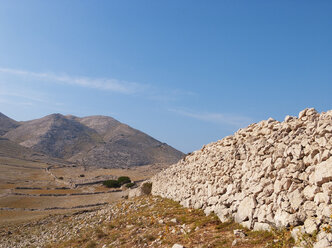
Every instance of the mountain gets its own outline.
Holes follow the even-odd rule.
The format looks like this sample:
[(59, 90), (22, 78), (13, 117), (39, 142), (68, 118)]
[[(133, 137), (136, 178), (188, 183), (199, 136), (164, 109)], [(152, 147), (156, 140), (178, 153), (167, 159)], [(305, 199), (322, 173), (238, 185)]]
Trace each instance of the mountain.
[(6, 138), (0, 137), (0, 159), (4, 157), (6, 161), (9, 158), (22, 160), (24, 161), (28, 161), (41, 162), (54, 165), (69, 165), (72, 163), (67, 163), (67, 162), (60, 159), (53, 158), (39, 152), (37, 152), (31, 149), (20, 145), (14, 142), (9, 140)]
[(22, 122), (20, 126), (7, 132), (3, 137), (21, 145), (50, 156), (89, 166), (116, 168), (161, 163), (168, 164), (175, 163), (184, 155), (181, 152), (155, 139), (144, 133), (118, 121), (113, 118), (104, 116), (92, 116), (80, 118), (75, 116), (70, 115), (64, 116), (60, 114), (53, 114), (42, 118), (26, 122)]
[(19, 126), (19, 123), (3, 114), (0, 111), (0, 136), (4, 135), (4, 134), (10, 130), (15, 128)]
[(134, 129), (127, 125), (119, 122), (111, 117), (101, 116), (89, 116), (91, 117), (77, 118), (76, 120), (92, 129), (97, 131), (99, 135), (103, 138), (104, 144), (100, 144), (86, 154), (80, 154), (77, 160), (81, 159), (81, 163), (92, 165), (97, 163), (101, 166), (109, 167), (110, 160), (111, 161), (117, 162), (111, 166), (119, 167), (135, 165), (136, 166), (148, 164), (163, 163), (171, 164), (172, 163), (176, 163), (183, 155), (182, 153), (164, 143), (157, 140), (138, 130)]
[(98, 136), (97, 132), (87, 127), (76, 121), (67, 118), (60, 114), (52, 114), (40, 119), (25, 122), (15, 129), (10, 131), (3, 136), (23, 146), (31, 148), (37, 152), (41, 152), (47, 155), (58, 158), (68, 159), (79, 151), (88, 151), (93, 146), (102, 141), (102, 139)]

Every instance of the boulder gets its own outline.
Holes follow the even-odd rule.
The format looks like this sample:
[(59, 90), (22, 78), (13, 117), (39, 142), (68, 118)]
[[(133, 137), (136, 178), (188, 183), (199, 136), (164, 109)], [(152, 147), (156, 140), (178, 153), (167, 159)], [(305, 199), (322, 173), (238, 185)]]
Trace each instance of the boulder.
[(255, 224), (254, 222), (254, 226), (253, 230), (256, 231), (267, 231), (271, 230), (271, 226), (269, 224), (265, 223), (256, 222)]
[(184, 246), (179, 244), (175, 244), (171, 247), (174, 248), (184, 248)]
[(238, 222), (242, 222), (247, 220), (251, 220), (255, 208), (257, 204), (256, 199), (252, 196), (248, 197), (246, 197), (246, 198), (242, 200), (238, 208), (238, 210), (235, 216), (235, 221)]
[(316, 166), (315, 169), (315, 184), (319, 186), (320, 186), (325, 183), (331, 182), (332, 180), (332, 158), (331, 156), (328, 160), (324, 161)]
[(307, 218), (304, 223), (305, 232), (312, 235), (315, 231), (316, 232), (318, 227), (316, 221), (313, 217), (309, 217), (311, 218)]

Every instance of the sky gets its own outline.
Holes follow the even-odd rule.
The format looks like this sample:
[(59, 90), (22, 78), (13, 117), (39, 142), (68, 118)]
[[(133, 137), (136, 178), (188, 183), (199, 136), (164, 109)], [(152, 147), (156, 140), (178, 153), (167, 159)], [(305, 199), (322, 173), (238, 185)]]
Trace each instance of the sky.
[(164, 142), (186, 153), (199, 149), (205, 144), (216, 141), (248, 125), (271, 117), (280, 121), (287, 115), (296, 115), (306, 107), (314, 107), (320, 112), (332, 109), (332, 1), (282, 0), (278, 1), (254, 0), (218, 0), (214, 1), (170, 0), (165, 1), (147, 0), (78, 0), (36, 1), (0, 0), (0, 112), (14, 119), (21, 121), (39, 118), (52, 113), (72, 114), (77, 116), (102, 115), (111, 116)]

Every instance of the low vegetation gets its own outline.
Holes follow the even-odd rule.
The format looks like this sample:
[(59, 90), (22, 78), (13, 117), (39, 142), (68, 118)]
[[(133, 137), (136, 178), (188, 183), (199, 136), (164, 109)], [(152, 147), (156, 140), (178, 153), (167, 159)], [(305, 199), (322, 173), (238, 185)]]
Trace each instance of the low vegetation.
[(121, 184), (116, 180), (107, 180), (103, 182), (103, 185), (109, 188), (120, 188), (121, 186)]
[(119, 185), (123, 185), (126, 184), (131, 183), (131, 179), (129, 177), (125, 176), (120, 176), (122, 177), (119, 177), (117, 181), (121, 184)]
[[(87, 224), (87, 228), (82, 228), (77, 236), (73, 237), (69, 240), (58, 243), (52, 243), (47, 247), (131, 247), (172, 247), (176, 242), (188, 248), (193, 247), (227, 247), (256, 248), (260, 247), (273, 248), (288, 248), (293, 247), (294, 243), (291, 238), (288, 230), (276, 231), (271, 232), (263, 231), (251, 231), (232, 221), (221, 223), (216, 215), (212, 215), (206, 216), (202, 210), (184, 208), (172, 200), (149, 196), (145, 196), (129, 200), (125, 200), (110, 206), (112, 213), (110, 218), (104, 216), (93, 226)], [(235, 229), (242, 229), (246, 236), (241, 238), (234, 235)]]
[(143, 184), (142, 187), (142, 191), (145, 195), (149, 195), (151, 193), (152, 187), (152, 183), (148, 182), (147, 182)]
[(132, 188), (137, 184), (130, 182), (132, 183), (127, 183), (125, 186), (128, 188)]
[[(126, 176), (121, 176), (116, 180), (107, 180), (103, 182), (103, 185), (109, 188), (119, 188), (124, 185), (128, 188), (131, 188), (135, 186), (136, 184), (133, 182), (132, 182), (130, 178)], [(151, 188), (150, 191), (151, 193)]]

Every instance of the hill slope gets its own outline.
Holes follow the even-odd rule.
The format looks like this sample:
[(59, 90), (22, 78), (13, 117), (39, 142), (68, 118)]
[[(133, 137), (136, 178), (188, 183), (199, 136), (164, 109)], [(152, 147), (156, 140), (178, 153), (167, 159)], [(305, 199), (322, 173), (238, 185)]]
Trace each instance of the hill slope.
[(20, 145), (5, 138), (0, 138), (0, 157), (16, 158), (28, 160), (32, 160), (47, 161), (52, 160), (45, 155), (40, 153), (38, 153), (26, 147), (24, 147)]
[(183, 155), (182, 153), (164, 143), (162, 143), (148, 135), (125, 124), (119, 122), (111, 117), (101, 116), (89, 116), (91, 117), (77, 118), (78, 121), (92, 129), (96, 130), (103, 139), (104, 143), (96, 146), (85, 154), (80, 153), (75, 159), (80, 160), (86, 164), (93, 165), (97, 163), (101, 166), (109, 167), (110, 163), (113, 163), (112, 167), (138, 166), (147, 164), (164, 163), (169, 164), (176, 163)]
[(0, 136), (4, 135), (4, 134), (10, 130), (15, 128), (19, 126), (19, 123), (8, 117), (1, 113), (0, 114)]
[(151, 164), (162, 163), (169, 164), (177, 162), (183, 155), (182, 153), (164, 143), (162, 143), (146, 134), (130, 127), (110, 117), (102, 116), (93, 116), (81, 118), (73, 116), (65, 116), (58, 114), (53, 114), (40, 119), (24, 122), (18, 127), (6, 133), (4, 137), (23, 146), (27, 147), (50, 156), (67, 160), (73, 162), (88, 166), (93, 166), (114, 168), (136, 166)]
[[(241, 229), (239, 225), (231, 222), (222, 223), (214, 216), (205, 216), (204, 212), (199, 210), (186, 209), (171, 200), (154, 197), (140, 197), (111, 204), (105, 207), (63, 215), (55, 215), (27, 224), (15, 226), (6, 226), (0, 230), (0, 248), (17, 247), (56, 247), (60, 248), (75, 247), (90, 247), (101, 248), (106, 247), (129, 248), (152, 247), (157, 248), (182, 247), (182, 245), (187, 248), (208, 247), (212, 248), (223, 247), (246, 248), (266, 248), (279, 247), (290, 248), (294, 246), (287, 233), (254, 232)], [(239, 234), (246, 235), (244, 238), (240, 238)]]
[(97, 132), (73, 120), (68, 119), (59, 114), (53, 114), (43, 118), (25, 122), (17, 128), (6, 133), (4, 137), (9, 139), (24, 146), (53, 157), (68, 159), (79, 151), (86, 151), (98, 143), (102, 141)]

